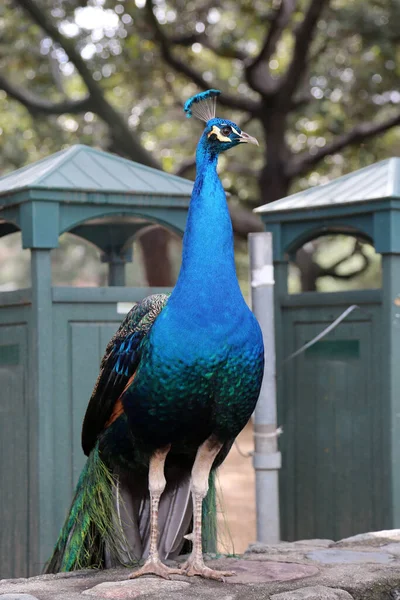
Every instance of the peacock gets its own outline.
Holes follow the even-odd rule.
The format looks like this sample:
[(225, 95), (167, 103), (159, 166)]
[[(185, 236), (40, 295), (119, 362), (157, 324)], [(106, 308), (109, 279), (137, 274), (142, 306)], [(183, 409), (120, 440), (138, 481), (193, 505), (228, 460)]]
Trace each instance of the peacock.
[[(130, 577), (152, 574), (166, 578), (175, 573), (220, 580), (233, 573), (217, 571), (206, 566), (203, 559), (202, 534), (212, 516), (213, 473), (226, 457), (235, 438), (249, 420), (258, 398), (263, 374), (264, 356), (262, 334), (258, 323), (242, 296), (235, 270), (233, 232), (225, 194), (217, 172), (218, 157), (223, 152), (244, 143), (258, 144), (257, 140), (246, 133), (235, 123), (215, 116), (218, 90), (208, 90), (191, 97), (183, 107), (188, 117), (194, 116), (206, 123), (196, 151), (196, 174), (183, 241), (182, 262), (178, 280), (171, 294), (154, 294), (133, 307), (106, 348), (97, 381), (88, 405), (82, 428), (82, 447), (88, 458), (79, 480), (70, 510), (46, 569), (47, 573), (91, 567), (111, 567), (120, 564), (130, 565), (145, 557), (144, 565), (133, 572)], [(187, 561), (178, 568), (170, 568), (162, 561), (180, 554), (187, 538), (192, 542), (192, 551)]]

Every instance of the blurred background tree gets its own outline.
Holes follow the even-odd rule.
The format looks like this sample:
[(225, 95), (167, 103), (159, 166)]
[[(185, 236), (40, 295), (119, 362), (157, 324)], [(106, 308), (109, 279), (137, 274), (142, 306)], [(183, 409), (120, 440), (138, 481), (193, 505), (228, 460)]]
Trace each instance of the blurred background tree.
[[(400, 145), (399, 36), (400, 0), (254, 0), (214, 2), (189, 0), (3, 0), (0, 7), (0, 174), (78, 142), (112, 151), (144, 164), (193, 177), (194, 149), (201, 130), (199, 123), (183, 119), (182, 103), (200, 88), (221, 88), (220, 111), (260, 139), (261, 149), (253, 148), (244, 165), (239, 156), (222, 158), (220, 167), (225, 188), (230, 192), (230, 207), (237, 240), (239, 276), (246, 277), (245, 240), (248, 232), (261, 230), (261, 223), (250, 209), (397, 153)], [(370, 286), (370, 273), (363, 279), (370, 265), (378, 272), (370, 249), (360, 243), (323, 239), (300, 250), (297, 261), (302, 289), (321, 289), (326, 278), (347, 280), (355, 272)], [(147, 280), (151, 286), (173, 284), (180, 246), (162, 228), (154, 229), (140, 238), (138, 253), (143, 253), (143, 268), (134, 266), (130, 281)], [(76, 274), (83, 265), (99, 263), (95, 250), (84, 247), (77, 252), (66, 239), (61, 243), (65, 251), (54, 255), (58, 265), (64, 256), (69, 269), (57, 269), (56, 283), (89, 281), (99, 285), (104, 279), (104, 267), (99, 266), (96, 278)]]

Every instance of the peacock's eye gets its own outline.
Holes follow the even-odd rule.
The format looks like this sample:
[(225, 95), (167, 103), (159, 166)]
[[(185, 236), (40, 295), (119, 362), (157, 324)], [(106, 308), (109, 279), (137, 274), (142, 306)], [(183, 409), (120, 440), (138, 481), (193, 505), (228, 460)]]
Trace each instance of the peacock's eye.
[(222, 135), (223, 135), (227, 137), (231, 134), (232, 130), (230, 126), (224, 126), (221, 130)]

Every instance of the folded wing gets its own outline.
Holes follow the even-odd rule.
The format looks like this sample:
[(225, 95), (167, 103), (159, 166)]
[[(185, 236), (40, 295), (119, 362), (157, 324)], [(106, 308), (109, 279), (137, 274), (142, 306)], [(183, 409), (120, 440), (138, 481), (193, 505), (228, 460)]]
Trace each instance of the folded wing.
[(82, 427), (82, 447), (85, 454), (89, 455), (96, 443), (98, 436), (112, 419), (113, 415), (118, 413), (118, 401), (129, 381), (133, 379), (141, 357), (141, 343), (150, 330), (154, 322), (166, 304), (169, 296), (165, 294), (154, 294), (146, 298), (132, 308), (107, 346), (105, 354), (101, 362), (99, 375), (87, 408)]

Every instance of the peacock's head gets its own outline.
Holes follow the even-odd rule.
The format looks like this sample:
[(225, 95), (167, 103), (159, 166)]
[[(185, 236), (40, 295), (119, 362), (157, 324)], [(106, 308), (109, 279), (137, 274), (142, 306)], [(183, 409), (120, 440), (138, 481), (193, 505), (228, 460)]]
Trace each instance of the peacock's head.
[(203, 144), (216, 154), (243, 143), (249, 143), (259, 145), (257, 139), (242, 131), (240, 127), (235, 123), (228, 120), (215, 117), (216, 107), (216, 97), (221, 93), (217, 90), (212, 89), (200, 93), (190, 98), (184, 105), (184, 110), (188, 117), (194, 116), (206, 123), (206, 127), (202, 137)]
[(259, 145), (257, 139), (242, 131), (238, 125), (231, 121), (225, 119), (213, 118), (207, 122), (205, 131), (203, 135), (207, 138), (209, 144), (213, 146), (215, 150), (220, 151), (226, 150), (241, 143), (250, 143)]

